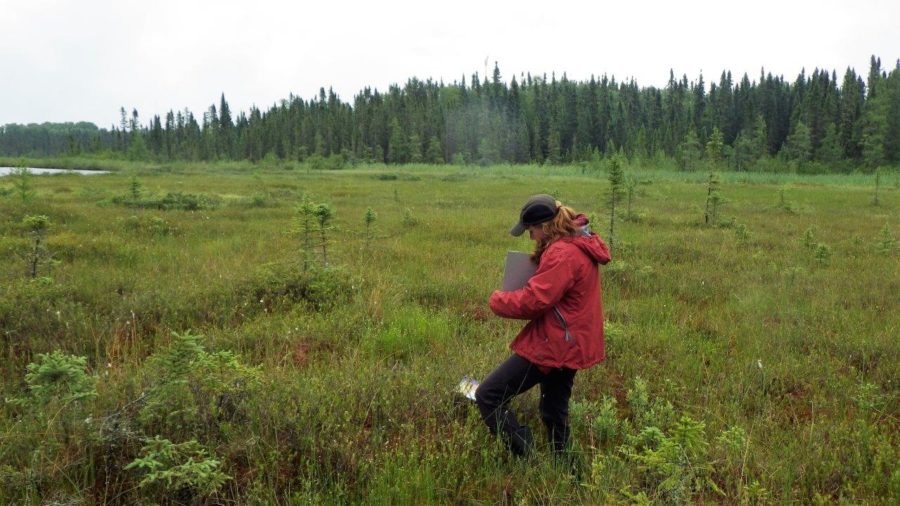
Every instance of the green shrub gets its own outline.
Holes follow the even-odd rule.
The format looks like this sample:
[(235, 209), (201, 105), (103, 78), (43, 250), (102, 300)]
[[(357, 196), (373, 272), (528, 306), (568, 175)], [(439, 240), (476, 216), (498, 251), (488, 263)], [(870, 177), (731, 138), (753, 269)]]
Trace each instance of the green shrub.
[(195, 194), (176, 192), (171, 192), (160, 198), (146, 197), (147, 198), (134, 199), (132, 195), (119, 196), (112, 199), (112, 203), (131, 208), (137, 208), (167, 210), (184, 210), (188, 211), (207, 210), (217, 209), (221, 203), (221, 199), (215, 196), (203, 194)]
[(802, 239), (802, 244), (806, 249), (810, 250), (814, 250), (817, 244), (815, 240), (815, 227), (808, 227), (804, 232)]
[(68, 317), (86, 317), (83, 307), (71, 299), (67, 289), (62, 285), (45, 276), (32, 279), (18, 279), (0, 286), (0, 326), (2, 330), (0, 342), (5, 339), (11, 359), (19, 355), (30, 356), (34, 342), (38, 350), (47, 348), (47, 346), (60, 344), (67, 333), (67, 321), (57, 317), (59, 311), (63, 311)]
[(887, 223), (886, 222), (880, 231), (878, 240), (875, 244), (875, 248), (878, 253), (885, 255), (892, 253), (896, 248), (896, 241), (892, 235)]
[(829, 262), (832, 254), (831, 249), (828, 245), (820, 243), (815, 247), (814, 253), (814, 257), (819, 263), (826, 266)]
[(4, 463), (0, 468), (0, 504), (27, 504), (37, 491), (73, 480), (71, 470), (67, 468), (70, 462), (77, 462), (86, 459), (86, 448), (96, 435), (90, 410), (97, 395), (96, 378), (87, 372), (86, 358), (55, 352), (38, 355), (36, 361), (28, 365), (25, 380), (27, 391), (22, 397), (7, 400), (16, 419), (15, 423), (3, 427), (3, 441), (0, 447)]
[(162, 237), (161, 236), (173, 235), (177, 233), (177, 228), (169, 223), (166, 219), (158, 216), (137, 215), (133, 215), (126, 218), (120, 219), (122, 226), (126, 231), (142, 235)]
[(707, 455), (709, 445), (705, 437), (705, 424), (684, 415), (678, 421), (668, 436), (655, 427), (647, 427), (627, 445), (621, 446), (620, 450), (628, 460), (637, 464), (637, 469), (654, 486), (657, 498), (667, 503), (676, 504), (690, 503), (697, 494), (709, 490), (725, 495), (712, 480), (713, 466)]
[(658, 398), (651, 399), (646, 381), (639, 377), (635, 377), (632, 388), (627, 391), (626, 397), (631, 413), (632, 420), (636, 428), (651, 427), (658, 427), (665, 429), (675, 420), (675, 411), (671, 402)]
[(97, 394), (95, 387), (96, 378), (87, 374), (86, 369), (86, 358), (64, 354), (60, 350), (45, 354), (38, 354), (37, 361), (28, 365), (25, 380), (28, 390), (28, 396), (15, 400), (13, 404), (41, 407), (52, 403), (64, 406), (94, 398)]
[(614, 397), (604, 396), (599, 407), (598, 413), (594, 418), (591, 425), (592, 430), (595, 437), (600, 444), (606, 444), (615, 440), (620, 436), (621, 426), (620, 420), (618, 419), (616, 406), (617, 402)]
[(403, 211), (402, 224), (407, 227), (412, 227), (418, 225), (420, 222), (419, 218), (416, 217), (413, 212), (410, 208), (405, 208)]
[(190, 437), (200, 435), (213, 437), (228, 424), (242, 422), (245, 417), (244, 405), (248, 398), (258, 392), (259, 369), (242, 365), (233, 353), (226, 351), (211, 353), (206, 351), (202, 343), (203, 337), (189, 331), (181, 334), (173, 333), (174, 340), (169, 347), (151, 356), (144, 367), (146, 388), (138, 418), (148, 432)]
[(154, 438), (146, 439), (138, 457), (125, 467), (126, 470), (135, 469), (145, 472), (139, 484), (142, 489), (155, 490), (162, 498), (207, 496), (218, 490), (230, 477), (221, 471), (222, 462), (213, 456), (195, 440), (175, 444), (156, 435)]
[(744, 224), (740, 223), (735, 226), (735, 236), (739, 244), (745, 244), (749, 242), (751, 237), (751, 234), (748, 227)]
[(254, 277), (244, 283), (241, 293), (248, 305), (270, 309), (279, 306), (300, 303), (307, 304), (316, 311), (328, 310), (335, 305), (349, 301), (357, 290), (358, 283), (348, 270), (337, 267), (301, 269), (291, 264), (268, 264), (259, 269)]

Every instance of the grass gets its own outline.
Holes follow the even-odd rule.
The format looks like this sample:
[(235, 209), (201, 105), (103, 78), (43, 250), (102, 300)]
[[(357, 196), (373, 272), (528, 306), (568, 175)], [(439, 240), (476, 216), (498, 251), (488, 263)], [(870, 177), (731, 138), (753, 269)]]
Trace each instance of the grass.
[[(885, 223), (897, 237), (900, 191), (884, 183), (878, 206), (872, 206), (872, 175), (814, 176), (723, 173), (721, 224), (703, 227), (704, 175), (629, 167), (640, 182), (632, 218), (617, 225), (615, 262), (602, 269), (608, 360), (577, 375), (572, 408), (577, 469), (560, 468), (543, 446), (528, 463), (511, 459), (488, 435), (472, 405), (460, 401), (451, 391), (464, 374), (482, 378), (508, 355), (507, 345), (522, 324), (493, 317), (485, 301), (499, 283), (506, 249), (529, 250), (529, 242), (506, 234), (524, 197), (544, 191), (596, 218), (595, 229), (604, 234), (606, 177), (577, 167), (358, 167), (347, 171), (315, 172), (246, 164), (153, 166), (109, 163), (96, 168), (120, 169), (111, 175), (33, 177), (30, 201), (6, 191), (0, 199), (0, 336), (3, 403), (0, 410), (0, 503), (56, 502), (271, 503), (788, 503), (892, 503), (900, 498), (897, 380), (900, 376), (898, 252), (877, 248)], [(35, 396), (25, 368), (55, 350), (85, 358), (97, 395), (74, 402)], [(328, 252), (331, 269), (304, 271), (297, 208), (304, 196), (336, 209)], [(181, 448), (202, 448), (156, 481), (139, 467), (126, 468), (156, 435)], [(147, 199), (175, 193), (212, 196), (219, 205), (199, 210), (163, 210), (122, 204), (135, 174)], [(34, 281), (26, 278), (24, 216), (48, 215), (47, 249), (55, 256)], [(533, 391), (515, 403), (522, 418), (543, 434)], [(370, 247), (366, 247), (364, 215), (369, 206), (378, 214)], [(802, 244), (808, 228), (830, 257)], [(197, 348), (185, 345), (174, 333), (196, 335)], [(46, 382), (69, 377), (46, 370)]]

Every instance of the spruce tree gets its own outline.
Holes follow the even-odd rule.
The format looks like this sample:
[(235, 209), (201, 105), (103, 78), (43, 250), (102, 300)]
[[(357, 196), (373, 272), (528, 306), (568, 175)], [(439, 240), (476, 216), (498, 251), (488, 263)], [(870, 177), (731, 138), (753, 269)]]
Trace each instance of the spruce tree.
[(719, 169), (724, 156), (724, 139), (723, 135), (718, 128), (714, 128), (706, 144), (706, 158), (712, 172)]
[(429, 141), (425, 157), (425, 162), (432, 164), (440, 164), (444, 163), (443, 157), (443, 153), (440, 142), (436, 136), (432, 136)]
[(820, 145), (817, 155), (817, 159), (833, 167), (841, 160), (841, 149), (840, 142), (835, 125), (830, 122), (826, 127), (824, 136)]
[(701, 157), (701, 148), (699, 140), (694, 129), (690, 129), (685, 136), (684, 140), (679, 144), (677, 152), (677, 159), (680, 170), (696, 170)]
[(421, 163), (423, 159), (421, 145), (420, 136), (416, 133), (412, 133), (409, 137), (409, 143), (408, 143), (410, 155), (409, 160), (412, 163)]
[(704, 223), (708, 225), (716, 223), (718, 206), (721, 202), (721, 197), (719, 193), (720, 180), (717, 171), (721, 164), (724, 145), (722, 133), (715, 127), (706, 145), (706, 153), (709, 170), (707, 181), (708, 186), (704, 217)]
[(303, 267), (304, 271), (308, 270), (313, 253), (313, 236), (314, 230), (313, 228), (316, 217), (316, 205), (305, 195), (298, 209), (299, 219), (299, 225), (301, 236), (301, 254), (303, 261)]
[(364, 222), (366, 230), (365, 232), (366, 242), (366, 249), (368, 250), (370, 247), (372, 235), (371, 234), (371, 229), (377, 218), (377, 213), (370, 207), (366, 209), (364, 216)]
[(798, 166), (802, 168), (806, 162), (811, 159), (812, 149), (809, 130), (804, 122), (800, 121), (795, 126), (794, 130), (788, 137), (782, 151), (787, 160), (796, 162)]
[(609, 187), (607, 191), (606, 202), (610, 214), (609, 237), (609, 245), (611, 251), (613, 249), (615, 240), (615, 229), (616, 213), (621, 204), (625, 191), (625, 177), (623, 168), (619, 156), (614, 156), (609, 160), (608, 175)]
[(128, 159), (134, 161), (142, 161), (148, 159), (148, 151), (144, 140), (144, 136), (139, 132), (138, 132), (132, 136), (127, 153)]
[(331, 229), (330, 222), (333, 217), (334, 213), (333, 209), (327, 204), (322, 203), (317, 205), (314, 210), (314, 215), (319, 226), (320, 238), (320, 244), (323, 254), (323, 264), (326, 268), (328, 265), (327, 248), (327, 231)]
[(394, 164), (401, 164), (409, 161), (409, 150), (407, 140), (397, 118), (393, 118), (390, 125), (390, 141), (388, 147), (388, 162)]

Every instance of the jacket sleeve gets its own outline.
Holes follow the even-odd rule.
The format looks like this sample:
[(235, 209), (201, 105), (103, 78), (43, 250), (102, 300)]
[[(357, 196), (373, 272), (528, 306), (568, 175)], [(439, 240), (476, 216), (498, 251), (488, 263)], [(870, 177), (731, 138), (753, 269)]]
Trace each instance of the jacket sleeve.
[(513, 291), (493, 291), (489, 303), (492, 311), (499, 316), (507, 318), (522, 319), (534, 319), (553, 307), (561, 300), (566, 291), (572, 287), (575, 281), (572, 262), (567, 261), (562, 251), (557, 249), (552, 251), (546, 251), (543, 255), (538, 269), (523, 288)]

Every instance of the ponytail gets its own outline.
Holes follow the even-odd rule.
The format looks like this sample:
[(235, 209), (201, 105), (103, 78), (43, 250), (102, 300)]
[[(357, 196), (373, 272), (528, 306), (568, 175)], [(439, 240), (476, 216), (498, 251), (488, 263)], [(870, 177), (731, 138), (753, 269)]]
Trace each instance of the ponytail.
[(550, 244), (563, 237), (577, 235), (578, 231), (578, 227), (574, 222), (576, 214), (572, 208), (563, 205), (560, 201), (555, 201), (558, 211), (556, 215), (553, 219), (542, 224), (543, 232), (543, 239), (538, 243), (531, 258), (538, 264), (543, 253)]

